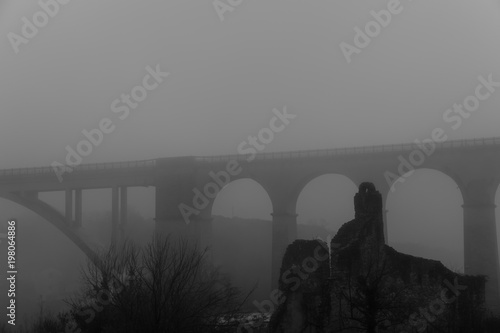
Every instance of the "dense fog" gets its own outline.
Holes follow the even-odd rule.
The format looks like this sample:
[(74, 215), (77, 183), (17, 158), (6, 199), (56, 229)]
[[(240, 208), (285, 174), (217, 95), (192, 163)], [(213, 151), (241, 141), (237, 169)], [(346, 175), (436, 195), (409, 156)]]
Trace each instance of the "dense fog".
[[(369, 11), (387, 8), (389, 1), (301, 1), (297, 0), (245, 1), (229, 10), (217, 9), (214, 1), (166, 1), (98, 0), (72, 1), (61, 6), (31, 38), (23, 37), (23, 17), (31, 18), (40, 8), (38, 1), (0, 0), (0, 101), (0, 169), (49, 166), (55, 162), (67, 165), (69, 149), (76, 150), (79, 142), (106, 117), (112, 120), (114, 129), (81, 158), (81, 164), (154, 159), (166, 157), (238, 154), (241, 143), (269, 124), (275, 108), (297, 116), (261, 152), (296, 151), (407, 143), (427, 139), (435, 128), (443, 128), (449, 140), (498, 137), (500, 92), (492, 93), (473, 114), (452, 121), (445, 112), (471, 94), (484, 76), (500, 82), (500, 3), (495, 0), (401, 1), (401, 11), (363, 48), (346, 56), (345, 42), (354, 45), (357, 26), (364, 26), (372, 17)], [(390, 192), (386, 202), (388, 243), (401, 252), (442, 261), (451, 270), (464, 272), (463, 196), (456, 181), (438, 170), (421, 168)], [(18, 320), (21, 324), (43, 311), (56, 312), (67, 307), (64, 301), (79, 289), (81, 269), (87, 259), (77, 246), (39, 215), (11, 201), (0, 199), (0, 233), (7, 233), (7, 220), (17, 218)], [(247, 303), (249, 310), (254, 299), (264, 299), (271, 289), (272, 202), (265, 188), (254, 180), (244, 179), (232, 182), (219, 192), (213, 207), (213, 261), (243, 289), (257, 288)], [(334, 236), (342, 224), (354, 218), (353, 198), (358, 185), (342, 174), (325, 174), (308, 182), (297, 200), (298, 239), (328, 238)], [(111, 189), (83, 191), (83, 230), (94, 249), (109, 247), (111, 231)], [(130, 188), (127, 236), (142, 245), (150, 240), (155, 228), (155, 190), (152, 186)], [(132, 106), (120, 99), (154, 70), (168, 72), (139, 104)], [(64, 213), (64, 192), (42, 192), (39, 198)], [(7, 265), (2, 244), (0, 270), (5, 273)], [(500, 209), (496, 209), (497, 239), (500, 239)], [(1, 300), (8, 283), (0, 280)], [(494, 201), (500, 207), (500, 188)]]

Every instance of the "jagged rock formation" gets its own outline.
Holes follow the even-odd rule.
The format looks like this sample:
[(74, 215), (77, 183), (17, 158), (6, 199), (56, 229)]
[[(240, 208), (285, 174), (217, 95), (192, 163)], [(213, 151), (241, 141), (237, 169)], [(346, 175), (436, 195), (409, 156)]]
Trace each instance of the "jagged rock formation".
[(278, 321), (286, 328), (286, 332), (292, 333), (299, 332), (315, 332), (315, 327), (322, 327), (324, 319), (330, 312), (329, 278), (330, 271), (328, 247), (326, 243), (318, 240), (313, 241), (297, 240), (287, 248), (280, 272), (279, 288), (282, 294), (282, 302), (278, 307), (271, 320), (270, 326), (272, 327), (274, 322)]
[(478, 332), (484, 303), (485, 278), (465, 276), (452, 272), (439, 262), (399, 253), (385, 244), (383, 230), (382, 197), (372, 183), (362, 183), (354, 199), (355, 219), (343, 225), (331, 242), (330, 249), (321, 241), (297, 240), (287, 248), (282, 264), (279, 285), (280, 290), (283, 294), (281, 303), (273, 315), (270, 324), (270, 332), (276, 333), (323, 332), (424, 332)]

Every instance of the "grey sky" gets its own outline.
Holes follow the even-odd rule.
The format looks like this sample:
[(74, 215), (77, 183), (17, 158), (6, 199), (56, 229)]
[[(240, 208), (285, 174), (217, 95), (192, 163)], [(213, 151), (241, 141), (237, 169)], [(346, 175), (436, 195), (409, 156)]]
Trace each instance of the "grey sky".
[[(0, 0), (0, 97), (2, 101), (0, 129), (0, 168), (50, 165), (55, 160), (64, 162), (66, 145), (74, 146), (85, 137), (80, 131), (95, 129), (102, 118), (110, 118), (117, 127), (83, 162), (88, 163), (187, 155), (236, 154), (238, 144), (268, 124), (273, 108), (286, 108), (297, 117), (265, 150), (276, 151), (408, 142), (429, 137), (434, 128), (443, 127), (451, 139), (498, 136), (500, 91), (482, 104), (480, 109), (455, 130), (443, 121), (443, 112), (475, 91), (478, 75), (490, 75), (500, 82), (500, 9), (496, 0), (401, 0), (404, 10), (348, 65), (339, 47), (340, 42), (353, 43), (355, 26), (363, 27), (371, 19), (370, 11), (387, 8), (387, 1), (350, 1), (246, 0), (221, 22), (210, 1), (169, 0), (165, 1), (99, 0), (71, 1), (31, 40), (15, 54), (7, 38), (9, 32), (20, 34), (23, 16), (31, 17), (39, 9), (37, 1)], [(142, 82), (147, 67), (157, 65), (171, 75), (122, 121), (110, 108), (112, 102)], [(448, 193), (436, 198), (445, 204), (453, 193), (453, 183)], [(396, 216), (404, 216), (403, 208)]]
[[(411, 141), (428, 137), (434, 127), (443, 126), (442, 113), (474, 90), (478, 75), (492, 74), (500, 79), (500, 45), (500, 11), (493, 0), (454, 0), (402, 2), (404, 9), (348, 66), (339, 48), (341, 41), (353, 43), (355, 26), (364, 26), (371, 18), (369, 11), (386, 8), (387, 1), (312, 2), (294, 1), (246, 1), (220, 21), (210, 1), (149, 1), (111, 0), (104, 3), (97, 1), (73, 1), (61, 8), (59, 13), (26, 45), (21, 45), (19, 54), (15, 55), (5, 35), (10, 31), (20, 33), (22, 16), (31, 17), (39, 8), (36, 1), (3, 1), (0, 57), (2, 113), (0, 132), (1, 167), (48, 165), (54, 160), (64, 160), (66, 145), (73, 146), (84, 137), (80, 131), (93, 129), (104, 116), (112, 119), (117, 127), (84, 162), (154, 158), (160, 156), (193, 155), (235, 153), (237, 144), (269, 122), (272, 108), (287, 105), (290, 112), (298, 115), (297, 120), (266, 149), (270, 151), (305, 149)], [(172, 75), (123, 121), (110, 111), (112, 101), (142, 81), (146, 66), (158, 64)], [(498, 94), (481, 105), (481, 109), (450, 137), (457, 138), (498, 135), (496, 130), (500, 115), (496, 108), (500, 99)]]

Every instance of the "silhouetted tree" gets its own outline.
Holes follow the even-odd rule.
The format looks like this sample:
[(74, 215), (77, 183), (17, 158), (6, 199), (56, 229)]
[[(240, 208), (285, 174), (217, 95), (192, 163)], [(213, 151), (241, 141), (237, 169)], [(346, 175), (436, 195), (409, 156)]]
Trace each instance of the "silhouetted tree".
[(155, 237), (145, 248), (141, 249), (127, 242), (119, 249), (113, 249), (102, 255), (100, 266), (89, 262), (83, 273), (84, 287), (78, 296), (69, 301), (72, 309), (72, 315), (83, 332), (223, 332), (230, 329), (229, 319), (238, 313), (247, 296), (232, 286), (229, 280), (211, 266), (206, 260), (207, 250), (202, 251), (185, 240), (173, 241), (169, 238)]

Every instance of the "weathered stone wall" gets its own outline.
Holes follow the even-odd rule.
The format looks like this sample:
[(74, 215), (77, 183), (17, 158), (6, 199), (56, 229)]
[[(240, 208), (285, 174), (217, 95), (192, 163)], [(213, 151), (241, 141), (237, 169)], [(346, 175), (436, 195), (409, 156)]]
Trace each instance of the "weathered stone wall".
[(292, 333), (299, 332), (321, 332), (325, 325), (325, 320), (330, 312), (329, 281), (330, 272), (328, 247), (326, 243), (318, 240), (311, 241), (297, 240), (287, 248), (280, 272), (279, 288), (285, 296), (283, 301), (278, 307), (271, 320), (270, 325), (272, 331)]
[(285, 297), (271, 319), (270, 332), (365, 332), (414, 332), (427, 330), (427, 332), (480, 332), (480, 322), (484, 300), (485, 277), (465, 276), (452, 272), (439, 262), (399, 253), (384, 243), (383, 230), (382, 197), (372, 184), (363, 183), (354, 199), (355, 219), (343, 225), (331, 242), (329, 256), (326, 245), (320, 241), (297, 240), (287, 248), (281, 268), (279, 286)]

